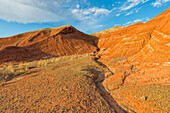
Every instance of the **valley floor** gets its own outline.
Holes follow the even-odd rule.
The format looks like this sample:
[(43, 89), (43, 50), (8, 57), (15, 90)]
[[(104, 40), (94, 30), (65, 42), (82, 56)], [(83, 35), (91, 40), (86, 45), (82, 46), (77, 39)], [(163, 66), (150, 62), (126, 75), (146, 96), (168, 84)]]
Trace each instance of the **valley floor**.
[(96, 60), (95, 61), (96, 57), (92, 54), (86, 54), (82, 55), (75, 55), (67, 57), (55, 58), (31, 62), (22, 63), (18, 64), (0, 67), (0, 73), (1, 75), (0, 80), (1, 84), (0, 89), (0, 112), (16, 112), (14, 113), (23, 112), (57, 112), (61, 113), (68, 112), (73, 112), (77, 113), (88, 112), (111, 113), (115, 112), (120, 113), (131, 112), (156, 113), (168, 112), (169, 94), (169, 85), (154, 84), (136, 85), (128, 85), (122, 86), (113, 90), (108, 90), (107, 79), (113, 75), (114, 75), (107, 67), (107, 66)]
[[(124, 113), (125, 111), (121, 109), (118, 105), (108, 93), (103, 90), (103, 91), (98, 87), (102, 87), (100, 83), (104, 78), (104, 76), (106, 69), (94, 60), (95, 59), (94, 55), (87, 54), (85, 55), (75, 56), (59, 58), (55, 58), (47, 60), (36, 62), (30, 62), (26, 64), (23, 64), (23, 69), (27, 64), (27, 71), (20, 74), (11, 78), (11, 80), (6, 80), (6, 83), (1, 77), (0, 100), (0, 112), (16, 112), (14, 113), (23, 112), (62, 112), (60, 113), (69, 112), (100, 112), (104, 113), (105, 112), (109, 113), (116, 112)], [(22, 70), (19, 65), (13, 65), (14, 70), (13, 75), (16, 75), (16, 70)], [(3, 67), (7, 70), (8, 67)], [(6, 74), (4, 70), (4, 74)], [(12, 68), (9, 69), (12, 70)]]

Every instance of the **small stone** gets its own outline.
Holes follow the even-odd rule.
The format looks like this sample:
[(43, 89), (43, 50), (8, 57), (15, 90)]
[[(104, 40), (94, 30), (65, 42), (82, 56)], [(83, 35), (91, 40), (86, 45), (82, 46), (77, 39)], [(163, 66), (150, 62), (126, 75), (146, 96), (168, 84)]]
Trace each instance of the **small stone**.
[(140, 98), (144, 101), (148, 100), (147, 99), (147, 96), (143, 96)]

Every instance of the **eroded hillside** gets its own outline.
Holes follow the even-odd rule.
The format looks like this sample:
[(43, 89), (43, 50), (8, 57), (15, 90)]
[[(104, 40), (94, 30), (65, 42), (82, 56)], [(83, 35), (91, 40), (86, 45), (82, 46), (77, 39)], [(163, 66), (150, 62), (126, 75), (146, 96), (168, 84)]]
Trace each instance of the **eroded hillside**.
[[(164, 97), (167, 97), (169, 88), (170, 80), (170, 44), (169, 46), (170, 38), (170, 32), (168, 26), (170, 26), (170, 8), (166, 10), (166, 11), (145, 23), (137, 23), (124, 28), (114, 32), (99, 37), (99, 41), (98, 46), (100, 50), (98, 54), (101, 58), (100, 57), (100, 61), (107, 65), (114, 74), (108, 78), (103, 81), (105, 87), (122, 107), (130, 112), (168, 112), (169, 110), (167, 105), (167, 101), (164, 100)], [(161, 100), (161, 103), (156, 101)]]
[(68, 26), (64, 26), (57, 28), (48, 28), (30, 32), (21, 34), (15, 36), (4, 38), (0, 38), (0, 63), (14, 62), (26, 61), (30, 61), (47, 58), (53, 57), (70, 56), (68, 55), (89, 53), (97, 51), (96, 40), (98, 40), (94, 37), (92, 37), (81, 32), (75, 29), (74, 27), (67, 25)]

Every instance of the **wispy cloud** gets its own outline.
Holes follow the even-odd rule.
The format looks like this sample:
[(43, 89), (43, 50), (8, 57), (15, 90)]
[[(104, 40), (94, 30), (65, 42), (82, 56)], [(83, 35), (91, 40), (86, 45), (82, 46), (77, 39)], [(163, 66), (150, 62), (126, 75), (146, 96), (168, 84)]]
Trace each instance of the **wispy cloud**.
[(170, 2), (170, 0), (157, 0), (154, 2), (152, 2), (152, 5), (155, 7), (160, 7), (167, 2)]
[(80, 5), (78, 3), (76, 7), (79, 8), (80, 8)]
[(125, 14), (127, 16), (133, 13), (133, 11), (131, 11)]
[(134, 13), (136, 13), (143, 7), (140, 6), (139, 8), (138, 5), (143, 4), (146, 2), (150, 1), (148, 0), (127, 0), (124, 2), (122, 2), (122, 5), (115, 9), (119, 9), (117, 11), (119, 12), (116, 14), (120, 15), (118, 14), (124, 14), (126, 16), (130, 15)]
[(142, 7), (135, 9), (136, 14), (141, 8)]
[[(2, 19), (11, 22), (27, 23), (46, 22), (56, 22), (68, 20), (82, 20), (92, 18), (109, 14), (112, 10), (110, 10), (103, 8), (96, 7), (86, 8), (81, 8), (81, 5), (79, 0), (63, 0), (65, 1), (59, 0), (15, 0), (0, 0), (0, 19)], [(83, 7), (84, 6), (88, 3), (86, 0), (80, 0), (82, 1), (80, 2), (84, 1)]]
[(122, 14), (116, 14), (117, 17), (121, 15)]
[(142, 19), (135, 19), (137, 20), (132, 21), (136, 23), (137, 22), (142, 22), (144, 20)]
[(87, 31), (89, 30), (87, 29), (96, 29), (104, 26), (100, 24), (100, 18), (102, 18), (111, 13), (114, 9), (108, 10), (110, 9), (96, 7), (96, 6), (91, 7), (89, 2), (87, 0), (41, 0), (0, 0), (0, 19), (10, 22), (25, 23), (23, 24), (32, 23), (38, 23), (57, 22), (66, 22), (71, 24), (74, 23), (74, 26), (77, 27), (82, 30)]
[(28, 23), (45, 22), (56, 22), (61, 20), (65, 20), (69, 17), (71, 17), (73, 16), (69, 13), (64, 13), (66, 12), (66, 8), (69, 3), (69, 0), (65, 0), (65, 3), (61, 1), (57, 0), (47, 0), (49, 1), (43, 0), (22, 0), (0, 0), (0, 19), (2, 19), (11, 22)]
[(129, 21), (124, 24), (125, 25), (129, 25), (133, 23), (132, 21)]
[(122, 7), (120, 7), (121, 12), (122, 11), (125, 11), (130, 9), (140, 4), (142, 4), (150, 0), (126, 0), (128, 1), (124, 3)]
[(146, 22), (150, 20), (147, 16), (146, 18), (136, 19), (132, 21), (129, 21), (124, 24), (125, 26), (139, 22)]
[(108, 10), (103, 8), (93, 7), (94, 8), (82, 9), (77, 8), (75, 9), (70, 9), (72, 13), (76, 18), (81, 20), (88, 19), (103, 15), (108, 15), (111, 11), (112, 10)]
[(104, 8), (92, 7), (93, 8), (88, 8), (82, 9), (80, 8), (70, 9), (72, 14), (74, 17), (75, 18), (80, 21), (79, 22), (79, 24), (78, 22), (76, 27), (84, 31), (95, 31), (97, 29), (104, 27), (104, 25), (101, 25), (100, 22), (100, 18), (104, 17), (105, 16), (106, 16), (111, 13), (114, 9), (110, 10)]

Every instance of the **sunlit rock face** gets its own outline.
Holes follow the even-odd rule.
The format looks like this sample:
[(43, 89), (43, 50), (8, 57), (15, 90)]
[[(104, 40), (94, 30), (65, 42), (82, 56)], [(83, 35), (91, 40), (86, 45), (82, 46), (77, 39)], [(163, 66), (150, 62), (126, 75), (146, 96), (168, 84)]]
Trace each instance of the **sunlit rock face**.
[[(150, 113), (154, 111), (159, 112), (163, 112), (155, 107), (154, 106), (154, 101), (149, 96), (150, 100), (148, 102), (146, 99), (145, 103), (141, 102), (140, 98), (146, 96), (142, 96), (142, 94), (149, 95), (147, 88), (155, 87), (156, 88), (149, 92), (152, 93), (157, 90), (162, 90), (170, 84), (170, 43), (170, 28), (169, 30), (170, 22), (170, 8), (166, 10), (166, 11), (145, 23), (137, 23), (124, 28), (114, 32), (99, 37), (98, 47), (102, 50), (98, 53), (101, 57), (100, 61), (106, 64), (109, 68), (114, 74), (105, 79), (103, 83), (105, 87), (117, 101), (120, 104), (126, 108), (130, 112), (134, 111), (137, 112), (146, 112), (148, 109)], [(154, 93), (153, 96), (160, 95)], [(156, 86), (153, 86), (150, 84), (156, 84)], [(141, 97), (136, 98), (139, 94)], [(162, 104), (164, 101), (160, 99)], [(139, 89), (134, 89), (139, 86)], [(141, 93), (141, 88), (144, 91)], [(161, 87), (161, 89), (155, 89)], [(162, 110), (166, 112), (166, 109)], [(166, 98), (167, 97), (162, 95), (162, 96)], [(147, 106), (142, 106), (145, 104)]]

